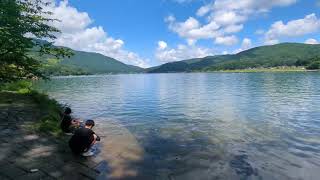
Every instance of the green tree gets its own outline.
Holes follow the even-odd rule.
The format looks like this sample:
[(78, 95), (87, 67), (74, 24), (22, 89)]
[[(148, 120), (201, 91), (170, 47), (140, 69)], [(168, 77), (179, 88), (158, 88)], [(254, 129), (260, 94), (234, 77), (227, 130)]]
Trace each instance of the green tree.
[[(42, 0), (0, 0), (0, 83), (16, 81), (17, 80), (38, 77), (44, 77), (40, 70), (42, 63), (33, 57), (35, 53), (40, 56), (49, 55), (59, 58), (60, 57), (71, 56), (72, 54), (69, 50), (53, 46), (51, 41), (52, 41), (57, 37), (54, 35), (60, 32), (57, 28), (49, 25), (52, 22), (58, 20), (50, 18), (51, 12), (46, 11), (45, 7), (50, 5), (49, 3)], [(44, 38), (47, 41), (43, 41)]]
[(307, 65), (306, 69), (311, 70), (316, 70), (320, 69), (320, 60), (316, 61), (311, 62), (309, 65)]

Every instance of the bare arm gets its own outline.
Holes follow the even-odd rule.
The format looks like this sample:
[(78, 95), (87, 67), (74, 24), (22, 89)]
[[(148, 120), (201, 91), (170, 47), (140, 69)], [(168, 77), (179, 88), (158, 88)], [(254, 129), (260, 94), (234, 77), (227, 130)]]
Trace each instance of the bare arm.
[(91, 145), (95, 144), (96, 143), (97, 135), (95, 134), (93, 134), (94, 139), (93, 140)]

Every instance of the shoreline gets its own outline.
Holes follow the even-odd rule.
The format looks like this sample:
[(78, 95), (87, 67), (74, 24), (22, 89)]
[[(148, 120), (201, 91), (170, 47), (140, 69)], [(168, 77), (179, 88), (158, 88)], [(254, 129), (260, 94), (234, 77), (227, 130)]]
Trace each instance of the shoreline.
[(98, 177), (106, 175), (105, 169), (101, 170), (101, 164), (106, 162), (98, 155), (89, 158), (73, 155), (68, 145), (69, 136), (64, 135), (61, 131), (59, 126), (61, 105), (55, 100), (42, 93), (35, 91), (23, 92), (3, 90), (0, 90), (0, 143), (1, 147), (0, 166), (0, 179), (58, 179), (95, 179)]
[(255, 73), (264, 72), (268, 73), (279, 72), (311, 72), (320, 71), (318, 70), (308, 70), (304, 68), (254, 68), (250, 69), (243, 69), (227, 70), (209, 71), (207, 72), (215, 72), (232, 73)]
[(245, 69), (225, 70), (210, 70), (196, 71), (192, 71), (172, 72), (167, 72), (151, 73), (147, 72), (135, 73), (121, 73), (113, 74), (107, 73), (103, 74), (99, 74), (79, 75), (67, 75), (55, 76), (51, 76), (51, 78), (56, 78), (65, 77), (69, 78), (76, 77), (88, 77), (103, 76), (126, 75), (135, 75), (140, 74), (138, 75), (145, 74), (165, 74), (184, 73), (262, 73), (260, 72), (267, 73), (273, 73), (284, 72), (282, 73), (289, 72), (320, 72), (320, 68), (319, 70), (308, 70), (303, 67), (285, 67), (281, 68), (279, 67), (276, 67), (272, 68), (257, 68)]

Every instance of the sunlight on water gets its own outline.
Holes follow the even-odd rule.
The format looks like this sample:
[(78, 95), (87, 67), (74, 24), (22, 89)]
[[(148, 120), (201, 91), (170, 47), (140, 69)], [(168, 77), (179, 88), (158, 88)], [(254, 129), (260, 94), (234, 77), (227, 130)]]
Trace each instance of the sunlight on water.
[(103, 138), (100, 156), (105, 160), (107, 160), (108, 164), (111, 169), (110, 178), (120, 178), (127, 177), (136, 176), (138, 170), (132, 165), (138, 162), (143, 159), (143, 150), (140, 146), (135, 137), (124, 127), (118, 122), (113, 120), (109, 120), (101, 118), (94, 119), (98, 121), (103, 121), (97, 128), (100, 133), (99, 135)]
[(71, 105), (75, 116), (86, 119), (91, 118), (96, 119), (98, 124), (97, 128), (103, 135), (103, 155), (108, 162), (112, 169), (111, 176), (124, 178), (134, 177), (141, 179), (216, 179), (317, 179), (319, 175), (320, 163), (320, 73), (233, 73), (197, 73), (195, 74), (150, 74), (65, 77), (55, 78), (47, 83), (41, 82), (37, 84), (39, 88), (61, 102)]

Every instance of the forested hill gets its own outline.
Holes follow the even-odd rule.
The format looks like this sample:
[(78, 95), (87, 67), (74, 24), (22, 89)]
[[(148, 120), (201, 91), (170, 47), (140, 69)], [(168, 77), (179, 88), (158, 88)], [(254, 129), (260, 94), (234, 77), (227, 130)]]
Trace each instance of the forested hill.
[(41, 58), (39, 59), (44, 62), (43, 72), (47, 75), (73, 75), (92, 74), (125, 73), (138, 73), (142, 72), (153, 73), (183, 72), (204, 71), (232, 70), (254, 68), (264, 68), (284, 66), (303, 66), (312, 69), (319, 69), (320, 65), (320, 45), (314, 45), (295, 43), (284, 43), (275, 45), (257, 47), (232, 55), (224, 55), (210, 56), (203, 58), (197, 58), (186, 60), (168, 63), (155, 67), (145, 69), (135, 66), (125, 64), (115, 59), (96, 53), (71, 50), (75, 54), (69, 58), (65, 58), (59, 60), (53, 57)]
[(142, 68), (135, 66), (125, 64), (117, 60), (110, 57), (105, 56), (101, 54), (97, 53), (78, 51), (72, 50), (74, 55), (69, 58), (59, 59), (52, 57), (43, 57), (38, 59), (44, 62), (44, 66), (41, 70), (47, 75), (71, 75), (94, 74), (106, 74), (111, 73), (115, 74), (120, 73), (136, 73), (144, 71)]
[(262, 67), (266, 68), (270, 67), (287, 66), (303, 66), (307, 67), (311, 69), (315, 69), (320, 63), (320, 45), (315, 45), (295, 43), (284, 43), (275, 45), (267, 46), (263, 46), (254, 48), (232, 55), (223, 55), (211, 56), (203, 58), (199, 58), (163, 64), (163, 65), (147, 69), (146, 72), (153, 73), (180, 72), (203, 71), (231, 70), (239, 69), (258, 68)]

